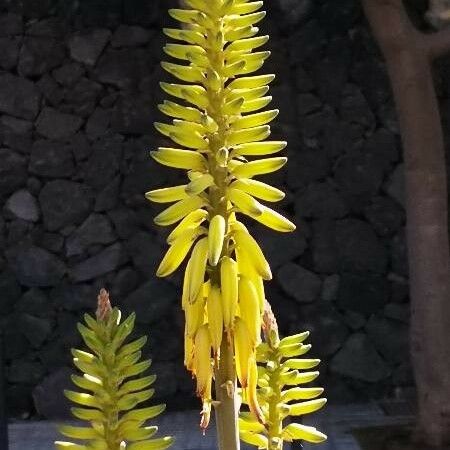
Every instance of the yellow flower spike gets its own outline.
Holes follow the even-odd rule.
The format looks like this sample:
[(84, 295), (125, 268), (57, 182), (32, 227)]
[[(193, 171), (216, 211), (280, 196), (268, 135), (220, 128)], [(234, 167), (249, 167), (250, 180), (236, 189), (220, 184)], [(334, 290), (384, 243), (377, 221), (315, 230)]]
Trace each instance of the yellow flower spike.
[[(242, 387), (253, 386), (246, 395), (252, 404), (252, 410), (257, 414), (256, 386), (258, 382), (255, 349), (261, 338), (261, 314), (266, 300), (263, 281), (272, 279), (271, 270), (261, 248), (240, 220), (240, 213), (280, 232), (294, 231), (295, 226), (288, 220), (262, 202), (277, 202), (284, 198), (283, 191), (252, 178), (279, 170), (288, 160), (284, 157), (271, 157), (285, 148), (284, 141), (266, 141), (270, 134), (270, 124), (278, 114), (278, 110), (263, 111), (272, 99), (268, 93), (274, 75), (254, 75), (271, 53), (263, 48), (269, 36), (257, 36), (259, 30), (255, 25), (265, 17), (262, 0), (184, 0), (185, 9), (170, 9), (169, 14), (182, 25), (178, 28), (165, 28), (164, 33), (173, 41), (164, 46), (165, 53), (174, 60), (163, 62), (162, 67), (181, 82), (161, 83), (161, 88), (170, 96), (181, 101), (166, 100), (158, 107), (172, 122), (154, 124), (159, 132), (179, 145), (159, 149), (151, 155), (164, 166), (187, 170), (187, 185), (149, 192), (146, 197), (157, 202), (175, 202), (155, 218), (156, 224), (164, 226), (179, 223), (166, 239), (170, 247), (158, 271), (159, 276), (171, 273), (188, 257), (183, 284), (182, 304), (186, 317), (186, 348), (185, 363), (197, 378), (199, 393), (203, 400), (202, 427), (209, 421), (212, 373), (211, 355), (226, 352), (223, 360), (235, 362), (237, 374)], [(282, 350), (288, 354), (305, 352), (306, 346), (295, 342)], [(219, 362), (215, 367), (217, 379), (228, 376)], [(221, 345), (225, 332), (229, 346)], [(296, 373), (287, 376), (299, 379)], [(266, 400), (261, 396), (264, 411)], [(218, 390), (218, 400), (223, 400)], [(210, 335), (207, 343), (206, 330)]]
[(178, 40), (185, 41), (191, 44), (199, 45), (203, 47), (207, 45), (206, 44), (205, 37), (200, 33), (194, 30), (180, 29), (167, 28), (163, 28), (163, 33), (167, 36), (173, 39)]
[(202, 114), (198, 109), (190, 107), (182, 106), (174, 102), (164, 101), (163, 104), (158, 105), (159, 110), (169, 117), (186, 120), (189, 121), (199, 123), (201, 122)]
[(234, 331), (234, 344), (236, 360), (236, 372), (242, 387), (246, 388), (248, 384), (249, 362), (251, 359), (254, 352), (254, 343), (251, 338), (249, 331), (245, 322), (239, 317), (235, 318)]
[(258, 156), (278, 153), (287, 147), (287, 143), (283, 141), (265, 141), (267, 142), (250, 143), (238, 145), (233, 148), (233, 153), (237, 155), (246, 156)]
[(200, 427), (203, 431), (203, 434), (205, 434), (206, 430), (208, 427), (210, 422), (211, 412), (211, 408), (212, 404), (211, 400), (204, 400), (201, 415)]
[(240, 316), (246, 325), (252, 340), (257, 346), (261, 341), (261, 313), (259, 297), (255, 287), (249, 279), (245, 277), (241, 277), (239, 281), (239, 306)]
[(201, 193), (210, 187), (214, 185), (214, 178), (209, 174), (203, 174), (196, 178), (191, 181), (185, 188), (185, 192), (189, 195), (197, 195)]
[(208, 215), (207, 211), (202, 209), (198, 209), (185, 216), (185, 217), (169, 235), (167, 239), (167, 243), (170, 244), (180, 236), (186, 229), (191, 228), (195, 228), (202, 224), (206, 220)]
[(263, 206), (256, 200), (252, 196), (241, 190), (233, 188), (229, 188), (227, 191), (227, 196), (230, 201), (238, 208), (239, 212), (243, 213), (250, 216), (257, 216), (262, 214), (263, 210)]
[(242, 51), (247, 52), (262, 46), (268, 42), (270, 36), (260, 36), (252, 38), (243, 39), (234, 41), (228, 46), (226, 50), (226, 54), (235, 51)]
[(248, 386), (246, 390), (246, 395), (248, 402), (250, 410), (257, 419), (259, 423), (264, 424), (266, 420), (259, 404), (257, 396), (258, 371), (255, 356), (253, 355), (249, 361), (249, 365)]
[(194, 341), (194, 364), (197, 383), (197, 395), (204, 399), (211, 398), (211, 384), (213, 373), (211, 359), (211, 341), (209, 331), (207, 325), (202, 325), (197, 331)]
[(242, 129), (232, 131), (230, 135), (227, 140), (228, 145), (232, 146), (241, 144), (247, 142), (251, 141), (255, 142), (265, 140), (270, 134), (270, 126), (266, 125), (257, 127)]
[(188, 280), (188, 297), (190, 302), (194, 301), (198, 297), (199, 292), (203, 285), (205, 277), (206, 267), (208, 256), (208, 238), (205, 237), (198, 241), (193, 249), (191, 259), (190, 276)]
[(218, 286), (211, 286), (207, 302), (208, 323), (211, 339), (211, 343), (213, 350), (214, 356), (218, 355), (220, 347), (222, 342), (223, 332), (223, 323), (222, 300), (220, 289)]
[(209, 248), (208, 252), (209, 256), (209, 264), (212, 266), (216, 266), (222, 253), (224, 243), (224, 239), (226, 230), (226, 225), (225, 218), (221, 215), (218, 214), (213, 217), (210, 222), (208, 237), (208, 244)]
[[(280, 341), (277, 324), (269, 304), (265, 301), (264, 320), (263, 326), (265, 342), (259, 345), (256, 353), (257, 361), (264, 364), (259, 366), (254, 363), (249, 366), (248, 388), (244, 390), (242, 400), (249, 406), (250, 412), (240, 412), (240, 423), (245, 424), (240, 429), (240, 435), (242, 440), (256, 446), (262, 437), (266, 439), (269, 450), (281, 450), (284, 442), (291, 442), (295, 440), (302, 440), (313, 443), (319, 443), (325, 440), (326, 436), (314, 428), (292, 423), (283, 428), (283, 421), (289, 416), (305, 415), (316, 411), (325, 405), (326, 399), (317, 399), (324, 391), (320, 388), (301, 388), (297, 387), (285, 390), (285, 385), (300, 384), (306, 381), (310, 382), (314, 378), (313, 373), (301, 373), (297, 370), (291, 370), (291, 366), (306, 369), (316, 366), (319, 360), (305, 359), (290, 359), (281, 353), (280, 349), (296, 345), (301, 345), (309, 333), (303, 333), (285, 338)], [(253, 379), (254, 374), (257, 379), (256, 385)], [(301, 403), (289, 403), (292, 401), (301, 401)], [(257, 424), (265, 423), (263, 428)]]
[(162, 62), (161, 65), (163, 69), (175, 77), (182, 81), (191, 82), (202, 82), (204, 79), (203, 73), (197, 68), (191, 67), (182, 66), (182, 65), (165, 62)]
[(259, 75), (255, 76), (245, 77), (238, 78), (230, 82), (227, 88), (230, 91), (242, 89), (248, 89), (255, 88), (267, 85), (271, 83), (275, 79), (275, 75), (271, 74), (269, 75)]
[(159, 189), (147, 192), (145, 196), (148, 200), (157, 203), (169, 203), (178, 201), (184, 199), (188, 197), (186, 190), (187, 185), (176, 186), (172, 187)]
[(152, 157), (161, 164), (174, 168), (192, 170), (204, 170), (206, 167), (206, 162), (204, 157), (200, 154), (196, 152), (188, 150), (183, 150), (167, 148), (161, 148), (156, 151), (150, 152)]
[(202, 326), (204, 322), (204, 318), (206, 301), (207, 296), (205, 296), (202, 290), (201, 290), (195, 301), (191, 303), (188, 301), (184, 309), (185, 313), (186, 325), (186, 331), (188, 335), (194, 337), (198, 329)]
[[(238, 89), (230, 90), (226, 97), (225, 97), (227, 102), (240, 98), (244, 99), (244, 101), (255, 100), (261, 98), (266, 95), (269, 90), (269, 86), (264, 86), (260, 87), (243, 89)], [(235, 122), (234, 120), (233, 126)]]
[(231, 183), (230, 187), (234, 189), (240, 190), (246, 193), (265, 201), (272, 202), (277, 202), (282, 200), (285, 196), (284, 192), (265, 183), (256, 180), (250, 179), (240, 179)]
[(248, 113), (258, 111), (263, 108), (270, 104), (272, 100), (272, 96), (268, 96), (257, 99), (251, 100), (249, 100), (244, 102), (242, 106), (241, 111), (243, 113)]
[(263, 279), (268, 280), (272, 279), (272, 274), (268, 263), (261, 249), (257, 243), (254, 239), (248, 232), (244, 231), (235, 231), (233, 234), (233, 238), (236, 244), (240, 251), (249, 256), (250, 262), (257, 272)]
[(186, 331), (185, 333), (184, 340), (184, 364), (187, 369), (192, 372), (194, 371), (194, 337), (192, 336)]
[(198, 227), (188, 229), (177, 238), (171, 245), (159, 266), (156, 275), (159, 277), (165, 277), (173, 273), (181, 264), (187, 255), (196, 238), (208, 231), (204, 228)]
[(252, 178), (253, 176), (266, 174), (271, 173), (278, 170), (286, 164), (288, 158), (282, 157), (277, 157), (273, 158), (270, 158), (252, 161), (244, 164), (238, 167), (233, 171), (232, 175), (237, 178)]
[(274, 120), (277, 116), (279, 112), (278, 110), (271, 110), (273, 111), (268, 111), (260, 113), (244, 116), (233, 122), (233, 129), (238, 130), (246, 129), (265, 125), (269, 123)]
[(260, 223), (274, 230), (281, 232), (291, 232), (295, 231), (296, 227), (292, 222), (277, 212), (270, 208), (263, 206), (261, 214), (249, 214), (250, 216)]
[(232, 329), (237, 311), (238, 301), (238, 265), (232, 258), (225, 256), (221, 261), (220, 265), (221, 273), (222, 302), (224, 327), (229, 333)]
[(206, 204), (205, 200), (197, 196), (194, 196), (181, 200), (168, 208), (161, 213), (155, 217), (154, 221), (156, 225), (164, 226), (171, 225), (181, 220), (185, 217), (190, 213), (200, 208)]

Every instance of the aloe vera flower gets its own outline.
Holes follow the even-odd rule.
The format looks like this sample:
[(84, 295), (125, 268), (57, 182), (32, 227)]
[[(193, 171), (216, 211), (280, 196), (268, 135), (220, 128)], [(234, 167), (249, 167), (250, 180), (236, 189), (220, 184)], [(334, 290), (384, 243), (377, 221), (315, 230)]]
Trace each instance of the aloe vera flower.
[(161, 83), (161, 87), (171, 98), (158, 107), (170, 119), (170, 123), (155, 123), (157, 130), (173, 142), (173, 147), (162, 147), (150, 153), (157, 162), (170, 167), (187, 171), (186, 184), (154, 190), (146, 194), (147, 199), (159, 203), (173, 203), (155, 217), (155, 223), (162, 226), (176, 225), (167, 238), (169, 248), (157, 271), (158, 276), (165, 277), (173, 273), (187, 259), (183, 285), (182, 304), (186, 319), (185, 334), (185, 365), (197, 379), (197, 392), (203, 402), (203, 427), (207, 426), (212, 399), (211, 389), (214, 371), (220, 370), (222, 349), (232, 349), (238, 378), (255, 415), (263, 422), (256, 396), (256, 348), (261, 341), (261, 327), (265, 301), (264, 281), (272, 278), (271, 269), (260, 247), (241, 220), (246, 216), (276, 231), (291, 232), (296, 228), (294, 224), (266, 204), (281, 201), (285, 194), (278, 189), (254, 178), (277, 171), (285, 165), (287, 157), (277, 155), (287, 146), (285, 141), (268, 141), (271, 132), (269, 124), (278, 114), (278, 110), (265, 110), (273, 98), (267, 95), (274, 75), (254, 75), (271, 53), (260, 49), (268, 40), (269, 36), (258, 36), (258, 29), (255, 25), (265, 17), (262, 1), (234, 0), (184, 0), (189, 9), (171, 9), (168, 14), (180, 23), (180, 28), (165, 28), (164, 33), (175, 42), (166, 45), (163, 50), (175, 62), (163, 62), (162, 67), (177, 79), (177, 83)]

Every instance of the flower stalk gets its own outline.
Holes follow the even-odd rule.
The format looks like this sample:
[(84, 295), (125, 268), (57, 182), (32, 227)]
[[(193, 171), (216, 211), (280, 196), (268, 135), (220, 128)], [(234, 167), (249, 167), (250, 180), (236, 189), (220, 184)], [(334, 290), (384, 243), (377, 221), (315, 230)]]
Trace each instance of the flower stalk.
[[(171, 123), (156, 123), (155, 128), (169, 140), (167, 146), (151, 152), (151, 156), (162, 165), (187, 171), (187, 184), (154, 190), (147, 193), (146, 198), (154, 202), (172, 204), (155, 217), (155, 223), (162, 226), (177, 225), (167, 238), (169, 248), (157, 271), (157, 276), (165, 277), (173, 273), (187, 258), (181, 302), (185, 315), (185, 364), (197, 381), (197, 394), (203, 402), (201, 426), (204, 430), (208, 425), (212, 404), (215, 408), (218, 428), (220, 450), (237, 450), (239, 446), (237, 423), (238, 404), (237, 385), (238, 381), (251, 412), (261, 426), (265, 427), (268, 419), (262, 411), (257, 394), (258, 373), (256, 349), (261, 342), (262, 319), (266, 301), (263, 282), (272, 278), (271, 269), (261, 249), (243, 222), (243, 218), (250, 218), (278, 232), (293, 232), (296, 225), (262, 202), (274, 203), (284, 199), (284, 192), (254, 178), (280, 170), (288, 159), (276, 155), (286, 147), (285, 141), (265, 141), (271, 134), (269, 123), (278, 116), (278, 110), (263, 110), (273, 100), (267, 93), (275, 75), (255, 75), (271, 52), (258, 50), (268, 42), (268, 36), (258, 36), (257, 24), (265, 17), (262, 1), (234, 0), (183, 0), (186, 9), (170, 9), (169, 15), (181, 24), (179, 28), (166, 28), (163, 33), (176, 42), (165, 45), (164, 52), (178, 62), (162, 62), (162, 67), (181, 82), (161, 84), (162, 89), (175, 100), (164, 101), (158, 108), (171, 119)], [(213, 380), (215, 384), (215, 399), (212, 394)]]

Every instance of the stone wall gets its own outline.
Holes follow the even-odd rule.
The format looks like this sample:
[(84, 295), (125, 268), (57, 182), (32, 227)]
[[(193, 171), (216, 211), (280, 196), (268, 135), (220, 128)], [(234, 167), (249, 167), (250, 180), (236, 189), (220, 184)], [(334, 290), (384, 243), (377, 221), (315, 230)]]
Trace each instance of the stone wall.
[[(138, 331), (150, 335), (150, 351), (158, 377), (157, 394), (175, 406), (186, 405), (192, 398), (192, 383), (182, 367), (183, 323), (179, 305), (179, 275), (169, 280), (158, 280), (153, 272), (164, 251), (165, 231), (152, 226), (152, 217), (161, 209), (144, 201), (143, 192), (182, 180), (178, 172), (161, 168), (149, 159), (149, 150), (163, 142), (151, 126), (159, 117), (155, 106), (163, 97), (157, 82), (165, 78), (159, 65), (163, 40), (161, 31), (170, 2), (93, 0), (77, 2), (4, 1), (0, 21), (0, 196), (3, 207), (0, 219), (0, 320), (5, 333), (8, 397), (11, 415), (25, 417), (36, 412), (52, 417), (61, 410), (61, 390), (70, 371), (69, 347), (80, 344), (75, 325), (85, 311), (93, 311), (99, 287), (109, 288), (113, 301), (127, 311), (138, 312)], [(354, 0), (279, 0), (267, 4), (269, 14), (263, 28), (271, 34), (272, 57), (266, 65), (266, 71), (278, 73), (272, 91), (274, 105), (282, 109), (273, 136), (289, 140), (287, 168), (269, 180), (288, 192), (282, 208), (298, 224), (298, 232), (286, 236), (254, 227), (275, 273), (275, 280), (266, 288), (284, 334), (309, 329), (312, 333), (313, 355), (322, 357), (322, 380), (331, 399), (348, 401), (391, 395), (395, 388), (413, 385), (407, 347), (408, 318), (407, 271), (404, 230), (403, 177), (398, 131), (385, 69)]]

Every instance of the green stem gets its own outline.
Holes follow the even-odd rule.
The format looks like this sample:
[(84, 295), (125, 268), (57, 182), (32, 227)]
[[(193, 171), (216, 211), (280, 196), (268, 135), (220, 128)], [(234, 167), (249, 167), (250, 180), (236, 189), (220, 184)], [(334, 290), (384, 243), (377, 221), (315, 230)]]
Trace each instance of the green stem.
[[(218, 19), (216, 31), (209, 31), (207, 38), (210, 48), (207, 53), (211, 68), (221, 77), (221, 86), (217, 89), (213, 89), (209, 86), (206, 87), (209, 100), (208, 114), (218, 125), (217, 131), (209, 135), (210, 146), (208, 158), (209, 164), (209, 170), (215, 181), (215, 186), (209, 189), (209, 194), (211, 209), (211, 218), (219, 214), (223, 216), (228, 225), (228, 215), (226, 194), (228, 171), (227, 167), (220, 164), (217, 157), (222, 148), (226, 147), (226, 143), (228, 127), (227, 117), (223, 112), (223, 106), (225, 102), (225, 85), (226, 79), (222, 75), (225, 62), (224, 49), (213, 50), (218, 39), (219, 32), (222, 28), (222, 19)], [(238, 426), (238, 416), (239, 408), (233, 347), (228, 341), (224, 331), (220, 354), (215, 371), (215, 387), (217, 404), (215, 411), (217, 425), (218, 443), (219, 450), (240, 450), (240, 444)], [(212, 284), (220, 285), (220, 267), (209, 267)], [(224, 239), (223, 255), (228, 252), (227, 238)]]
[(235, 374), (233, 348), (228, 343), (224, 336), (221, 348), (221, 354), (219, 366), (216, 370), (215, 379), (216, 400), (220, 402), (215, 409), (216, 422), (218, 439), (218, 448), (221, 450), (239, 450), (240, 446), (237, 418), (238, 419), (239, 406), (236, 391), (236, 379)]

